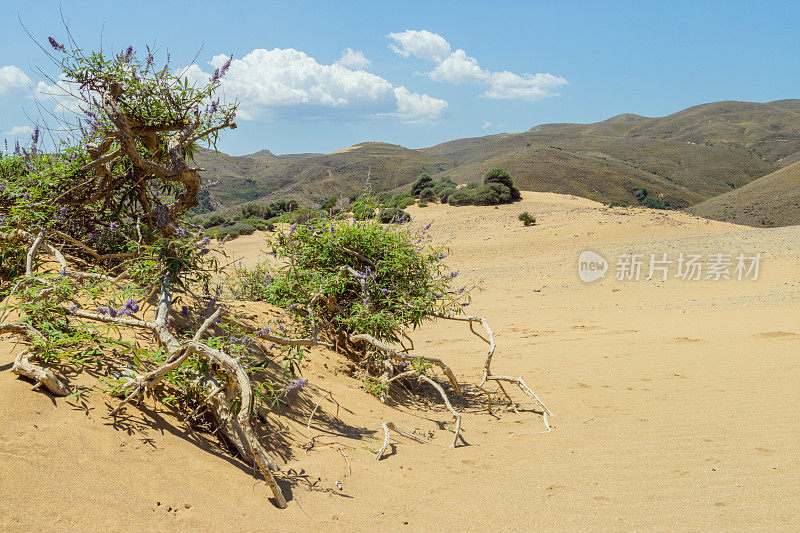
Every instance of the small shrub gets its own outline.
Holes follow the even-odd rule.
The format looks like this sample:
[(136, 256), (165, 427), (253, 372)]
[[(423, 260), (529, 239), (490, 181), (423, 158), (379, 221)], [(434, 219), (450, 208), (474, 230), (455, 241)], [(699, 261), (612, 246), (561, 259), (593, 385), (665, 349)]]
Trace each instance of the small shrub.
[(536, 224), (536, 217), (532, 215), (526, 211), (519, 214), (518, 217), (519, 220), (522, 221), (525, 226), (530, 226)]
[(447, 202), (450, 195), (451, 194), (456, 190), (456, 188), (451, 186), (449, 186), (445, 188), (439, 193), (439, 198), (440, 202), (445, 203)]
[(433, 181), (430, 175), (426, 173), (421, 173), (418, 177), (411, 189), (411, 195), (415, 197), (419, 196), (420, 192), (425, 189), (428, 188)]
[(434, 188), (427, 188), (422, 190), (419, 194), (419, 199), (427, 202), (431, 201), (435, 201), (437, 197), (433, 189)]
[(404, 223), (410, 221), (411, 219), (407, 212), (403, 210), (398, 208), (391, 207), (380, 210), (379, 217), (380, 222), (385, 224), (392, 223)]

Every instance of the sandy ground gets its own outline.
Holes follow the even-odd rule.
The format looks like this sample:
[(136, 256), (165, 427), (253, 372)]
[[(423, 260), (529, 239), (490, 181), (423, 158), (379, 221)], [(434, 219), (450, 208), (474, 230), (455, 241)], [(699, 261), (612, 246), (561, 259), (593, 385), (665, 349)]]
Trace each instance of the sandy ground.
[[(682, 213), (604, 207), (582, 198), (525, 192), (523, 202), (502, 208), (433, 206), (411, 209), (417, 227), (433, 221), (429, 234), (436, 240), (452, 239), (449, 263), (466, 283), (483, 279), (484, 291), (476, 293), (470, 311), (490, 318), (498, 341), (494, 372), (523, 376), (554, 413), (552, 432), (542, 433), (542, 419), (516, 390), (512, 392), (525, 409), (488, 415), (479, 399), (454, 400), (463, 413), (466, 446), (450, 449), (394, 439), (389, 456), (377, 463), (372, 452), (382, 437), (380, 422), (386, 419), (447, 444), (449, 416), (430, 394), (386, 407), (359, 389), (357, 381), (332, 371), (345, 368), (338, 356), (316, 350), (304, 374), (314, 384), (295, 398), (295, 408), (274, 419), (267, 441), (284, 467), (281, 482), (291, 502), (282, 512), (268, 500), (268, 490), (212, 439), (193, 433), (161, 404), (129, 409), (117, 424), (108, 419), (107, 397), (92, 391), (84, 402), (67, 402), (35, 391), (8, 371), (18, 347), (0, 340), (0, 528), (6, 530), (314, 530), (673, 530), (798, 530), (800, 519), (800, 227), (754, 229), (698, 219)], [(666, 253), (762, 253), (759, 280), (645, 280), (647, 265), (640, 281), (614, 279), (614, 264), (619, 253)], [(415, 332), (418, 349), (447, 359), (462, 382), (477, 383), (486, 346), (460, 324), (437, 324)], [(587, 285), (577, 278), (577, 256), (584, 248), (597, 251), (612, 263), (606, 278)], [(305, 454), (306, 420), (322, 389), (331, 390), (341, 409), (325, 400), (315, 418), (316, 448)], [(248, 264), (258, 259), (263, 238), (257, 235), (230, 242), (228, 252)], [(539, 225), (525, 228), (515, 217), (523, 209), (536, 214)], [(73, 385), (93, 381), (84, 373), (70, 376)]]

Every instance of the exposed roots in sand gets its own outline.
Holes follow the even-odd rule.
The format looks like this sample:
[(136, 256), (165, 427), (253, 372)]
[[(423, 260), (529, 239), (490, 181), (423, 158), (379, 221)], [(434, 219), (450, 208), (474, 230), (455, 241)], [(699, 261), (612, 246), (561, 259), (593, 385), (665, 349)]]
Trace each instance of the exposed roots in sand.
[[(279, 508), (285, 508), (287, 503), (272, 473), (281, 468), (266, 452), (256, 436), (250, 421), (253, 393), (249, 377), (242, 363), (229, 355), (202, 342), (203, 335), (224, 312), (218, 307), (196, 331), (192, 340), (181, 342), (169, 331), (167, 318), (172, 304), (172, 280), (170, 274), (164, 274), (155, 320), (149, 321), (125, 317), (113, 317), (80, 309), (63, 310), (64, 314), (71, 315), (81, 319), (101, 322), (117, 326), (148, 329), (152, 332), (161, 348), (166, 352), (164, 363), (143, 375), (135, 375), (122, 388), (123, 399), (109, 414), (114, 418), (126, 404), (142, 399), (145, 394), (151, 393), (164, 377), (193, 355), (204, 359), (224, 377), (228, 385), (222, 385), (211, 377), (199, 378), (209, 381), (213, 391), (201, 405), (209, 407), (223, 436), (239, 453), (245, 461), (258, 468), (272, 492)], [(54, 395), (65, 396), (70, 394), (69, 389), (52, 370), (42, 368), (31, 362), (37, 344), (47, 343), (46, 337), (34, 327), (25, 323), (2, 323), (0, 333), (14, 334), (26, 340), (35, 349), (26, 349), (16, 356), (12, 371), (36, 382), (35, 387), (43, 386)], [(45, 241), (44, 230), (35, 237), (19, 230), (16, 236), (32, 242), (26, 257), (26, 282), (43, 284), (46, 292), (48, 283), (45, 279), (34, 277), (34, 259), (40, 248), (44, 248), (54, 255), (61, 267), (61, 274), (75, 278), (100, 278), (106, 281), (117, 282), (114, 278), (94, 274), (68, 270), (65, 258), (59, 250)], [(324, 344), (313, 339), (293, 339), (269, 335), (268, 340), (278, 344), (300, 346)], [(235, 414), (230, 407), (232, 400), (238, 400), (240, 407)]]
[[(244, 366), (239, 360), (203, 342), (203, 336), (215, 322), (223, 319), (236, 322), (240, 327), (253, 329), (221, 309), (217, 307), (195, 332), (192, 339), (181, 342), (171, 332), (168, 326), (168, 316), (171, 311), (173, 278), (166, 272), (161, 280), (159, 297), (154, 319), (150, 321), (122, 316), (111, 316), (75, 308), (60, 310), (66, 315), (116, 326), (150, 330), (166, 355), (162, 364), (142, 375), (134, 374), (118, 393), (123, 399), (109, 413), (114, 418), (123, 407), (153, 393), (156, 386), (171, 372), (179, 367), (191, 356), (206, 360), (212, 370), (212, 375), (197, 375), (194, 383), (210, 392), (186, 419), (193, 417), (201, 409), (207, 409), (218, 424), (216, 429), (247, 463), (258, 468), (272, 492), (278, 507), (284, 508), (288, 505), (272, 473), (281, 468), (266, 452), (257, 437), (251, 423), (251, 413), (254, 399), (250, 379)], [(436, 390), (454, 419), (453, 439), (448, 447), (455, 448), (461, 434), (462, 416), (453, 406), (443, 386), (426, 374), (426, 369), (438, 367), (451, 385), (453, 393), (460, 396), (462, 390), (451, 368), (441, 359), (412, 353), (413, 343), (403, 331), (397, 336), (411, 341), (411, 346), (398, 351), (373, 336), (362, 334), (351, 335), (344, 340), (352, 346), (362, 341), (384, 355), (383, 364), (381, 400), (387, 403), (390, 386), (403, 380), (426, 382)], [(516, 411), (516, 405), (502, 384), (511, 382), (541, 407), (547, 432), (551, 430), (548, 421), (551, 412), (521, 377), (516, 377), (492, 374), (491, 365), (495, 349), (494, 334), (484, 317), (432, 313), (432, 317), (469, 323), (471, 332), (489, 344), (481, 380), (477, 387), (487, 396), (487, 411), (492, 412), (492, 395), (486, 387), (488, 381), (496, 382), (511, 408)], [(12, 371), (35, 382), (34, 387), (44, 387), (54, 395), (67, 396), (71, 392), (54, 372), (33, 364), (37, 346), (47, 342), (46, 336), (27, 323), (0, 323), (0, 333), (11, 333), (25, 339), (30, 346), (17, 355)], [(96, 279), (117, 285), (124, 273), (115, 278), (99, 274), (70, 270), (62, 252), (46, 241), (47, 234), (44, 230), (35, 236), (18, 230), (15, 236), (31, 243), (26, 258), (26, 277), (17, 283), (9, 295), (8, 300), (21, 285), (35, 283), (43, 286), (40, 296), (53, 289), (47, 279), (35, 276), (34, 260), (40, 249), (49, 251), (60, 265), (62, 275), (77, 279)], [(262, 330), (257, 330), (260, 337), (277, 344), (292, 346), (335, 346), (318, 338), (318, 323), (314, 316), (313, 306), (319, 298), (318, 293), (304, 309), (294, 309), (308, 315), (312, 326), (311, 338), (288, 338), (269, 334)], [(375, 458), (381, 460), (389, 444), (390, 432), (423, 444), (436, 444), (400, 429), (388, 420), (382, 423), (384, 442)], [(323, 401), (329, 400), (339, 406), (328, 391), (316, 403), (308, 419), (308, 441), (306, 452), (314, 447), (311, 425), (314, 416)], [(351, 267), (342, 267), (342, 271), (355, 277), (364, 285)], [(474, 323), (482, 324), (485, 336), (474, 329)], [(359, 253), (347, 250), (352, 255), (367, 262)], [(230, 406), (238, 402), (239, 407), (236, 413)], [(349, 460), (340, 448), (349, 470)]]

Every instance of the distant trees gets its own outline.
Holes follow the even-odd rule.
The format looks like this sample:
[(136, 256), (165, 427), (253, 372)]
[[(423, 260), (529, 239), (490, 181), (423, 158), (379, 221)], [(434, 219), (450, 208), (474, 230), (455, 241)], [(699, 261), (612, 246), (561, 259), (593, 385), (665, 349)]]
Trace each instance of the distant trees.
[(440, 195), (443, 200), (452, 205), (494, 205), (511, 203), (521, 198), (521, 192), (513, 185), (513, 180), (507, 171), (501, 168), (491, 168), (484, 176), (483, 183), (473, 183), (461, 188), (450, 190), (444, 189)]

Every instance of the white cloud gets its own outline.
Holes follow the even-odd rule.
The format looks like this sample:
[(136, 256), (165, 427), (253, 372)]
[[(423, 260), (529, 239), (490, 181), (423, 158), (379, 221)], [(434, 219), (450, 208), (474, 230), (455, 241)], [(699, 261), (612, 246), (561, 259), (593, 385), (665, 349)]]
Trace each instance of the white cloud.
[(529, 74), (531, 73), (518, 74), (507, 71), (494, 72), (481, 68), (477, 60), (460, 48), (452, 52), (449, 43), (440, 35), (426, 31), (407, 30), (401, 33), (391, 33), (387, 36), (398, 44), (389, 44), (395, 52), (404, 57), (413, 56), (435, 63), (434, 68), (426, 75), (435, 81), (459, 84), (472, 84), (487, 87), (480, 96), (493, 99), (512, 99), (535, 100), (552, 96), (558, 96), (557, 88), (568, 84), (567, 80), (560, 76), (545, 73)]
[(458, 49), (436, 65), (434, 69), (428, 74), (430, 78), (436, 81), (463, 84), (472, 84), (485, 82), (491, 78), (491, 73), (482, 69), (474, 58), (467, 56), (463, 50)]
[(394, 52), (404, 57), (414, 56), (427, 61), (438, 62), (443, 61), (450, 53), (451, 48), (449, 43), (440, 35), (424, 30), (419, 31), (413, 30), (407, 30), (400, 33), (390, 33), (387, 37), (396, 42), (389, 45)]
[(559, 76), (538, 73), (534, 75), (526, 73), (521, 76), (507, 71), (492, 73), (487, 90), (481, 96), (494, 99), (514, 99), (535, 100), (560, 94), (553, 89), (568, 84), (567, 80)]
[(6, 94), (25, 91), (31, 82), (31, 79), (20, 69), (18, 67), (9, 65), (0, 67), (0, 94)]
[(347, 68), (358, 70), (364, 70), (371, 65), (371, 62), (362, 51), (356, 51), (349, 47), (348, 47), (342, 52), (342, 56), (334, 64)]
[[(357, 119), (376, 117), (394, 117), (414, 122), (440, 118), (447, 106), (447, 102), (424, 95), (414, 94), (401, 87), (396, 88), (386, 79), (362, 70), (354, 70), (337, 63), (329, 65), (321, 64), (303, 52), (292, 49), (255, 49), (240, 59), (234, 59), (222, 82), (222, 89), (229, 100), (237, 99), (240, 103), (239, 116), (246, 121), (267, 118)], [(199, 83), (207, 83), (210, 74), (206, 73), (197, 65), (192, 65), (186, 69), (186, 77)], [(229, 56), (217, 55), (208, 63), (215, 68), (220, 68)]]
[(33, 134), (34, 130), (29, 126), (15, 126), (8, 130), (3, 133), (10, 136), (29, 136)]
[(397, 100), (397, 111), (395, 115), (409, 122), (418, 122), (440, 118), (446, 112), (448, 105), (446, 101), (411, 92), (403, 86), (393, 89)]

